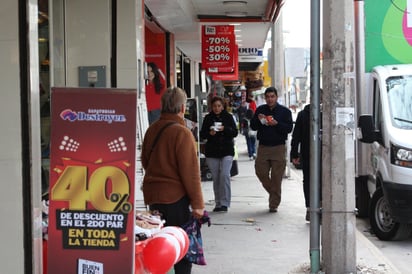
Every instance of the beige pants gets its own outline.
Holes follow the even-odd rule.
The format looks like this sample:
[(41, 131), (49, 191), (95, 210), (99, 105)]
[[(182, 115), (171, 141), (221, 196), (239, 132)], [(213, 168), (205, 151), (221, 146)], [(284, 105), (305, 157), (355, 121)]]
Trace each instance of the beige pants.
[(271, 146), (267, 146), (259, 145), (258, 150), (257, 157), (255, 161), (255, 172), (262, 185), (269, 195), (269, 209), (277, 209), (281, 201), (281, 184), (286, 165), (286, 145)]

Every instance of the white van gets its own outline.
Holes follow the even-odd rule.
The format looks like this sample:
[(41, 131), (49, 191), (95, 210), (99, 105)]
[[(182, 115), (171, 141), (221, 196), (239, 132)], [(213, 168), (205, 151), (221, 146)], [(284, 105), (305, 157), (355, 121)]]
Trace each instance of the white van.
[(360, 113), (358, 124), (360, 131), (360, 139), (366, 152), (362, 160), (358, 158), (359, 163), (367, 173), (357, 176), (357, 206), (360, 212), (364, 215), (366, 209), (368, 210), (371, 226), (377, 237), (382, 240), (400, 240), (411, 236), (412, 228), (412, 64), (393, 65), (376, 66), (369, 75), (367, 93), (362, 96), (362, 100), (366, 100), (369, 111), (367, 115)]

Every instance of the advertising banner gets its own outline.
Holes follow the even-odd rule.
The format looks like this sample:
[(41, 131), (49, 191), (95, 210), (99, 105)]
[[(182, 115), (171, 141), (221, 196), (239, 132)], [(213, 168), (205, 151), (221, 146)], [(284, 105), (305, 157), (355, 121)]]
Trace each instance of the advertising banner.
[(206, 69), (208, 74), (227, 73), (233, 73), (235, 69), (233, 65), (236, 60), (237, 63), (237, 58), (235, 61), (235, 52), (237, 52), (236, 43), (233, 25), (219, 25), (207, 26), (203, 25), (202, 28), (202, 68)]
[(239, 72), (238, 53), (238, 47), (235, 43), (234, 61), (234, 65), (233, 63), (234, 69), (235, 70), (231, 73), (224, 73), (212, 74), (212, 79), (216, 81), (216, 80), (229, 81), (235, 81), (239, 80)]
[(377, 5), (375, 0), (366, 0), (364, 5), (365, 21), (365, 68), (368, 73), (375, 65), (383, 65), (405, 63), (412, 63), (412, 0), (382, 1)]
[(136, 90), (92, 88), (53, 88), (51, 95), (51, 146), (48, 243), (48, 273), (83, 274), (104, 274), (133, 273), (134, 257), (134, 229), (135, 223), (134, 196), (136, 140)]

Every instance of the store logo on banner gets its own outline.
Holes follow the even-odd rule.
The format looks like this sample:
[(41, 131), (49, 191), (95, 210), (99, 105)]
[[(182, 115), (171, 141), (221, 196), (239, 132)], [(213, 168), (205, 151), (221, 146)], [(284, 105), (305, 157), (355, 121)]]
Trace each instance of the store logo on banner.
[(263, 62), (263, 49), (257, 48), (239, 48), (238, 52), (239, 54), (239, 62)]
[(122, 114), (115, 114), (115, 110), (105, 109), (89, 109), (87, 113), (83, 111), (74, 111), (70, 109), (65, 109), (60, 113), (60, 117), (64, 120), (67, 120), (71, 122), (78, 121), (102, 122), (112, 123), (113, 122), (126, 122), (126, 117)]

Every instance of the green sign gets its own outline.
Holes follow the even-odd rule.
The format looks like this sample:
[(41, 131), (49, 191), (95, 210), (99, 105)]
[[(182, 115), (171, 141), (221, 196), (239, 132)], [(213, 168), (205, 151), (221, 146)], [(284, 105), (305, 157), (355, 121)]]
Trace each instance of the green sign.
[(407, 63), (412, 63), (412, 15), (409, 21), (410, 28), (408, 26), (408, 10), (412, 14), (412, 4), (407, 8), (407, 0), (386, 0), (388, 1), (365, 0), (364, 11), (365, 9), (365, 70), (370, 72), (373, 66), (380, 65)]

